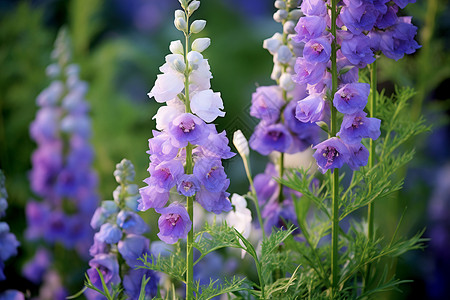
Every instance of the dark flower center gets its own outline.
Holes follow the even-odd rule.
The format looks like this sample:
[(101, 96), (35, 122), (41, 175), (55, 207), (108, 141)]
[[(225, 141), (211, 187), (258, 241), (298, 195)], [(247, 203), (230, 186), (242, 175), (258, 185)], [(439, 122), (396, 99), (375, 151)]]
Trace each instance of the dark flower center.
[(192, 182), (187, 181), (183, 181), (182, 184), (183, 188), (186, 192), (188, 191), (194, 186)]
[(323, 158), (324, 156), (327, 160), (326, 166), (327, 166), (331, 165), (334, 161), (335, 158), (339, 156), (339, 153), (336, 148), (332, 147), (328, 147), (324, 150), (323, 154)]
[(166, 220), (173, 226), (175, 226), (178, 221), (180, 217), (180, 215), (171, 213), (166, 216)]
[(362, 122), (362, 117), (358, 117), (354, 118), (352, 125), (353, 129), (357, 129), (359, 126), (364, 124), (363, 120)]
[(312, 49), (316, 52), (318, 53), (316, 54), (321, 54), (321, 53), (324, 49), (324, 48), (321, 44), (317, 43), (316, 43), (312, 45)]
[(179, 128), (185, 133), (188, 133), (194, 130), (195, 128), (195, 122), (191, 121), (187, 122), (182, 122), (179, 124)]
[(269, 137), (273, 139), (274, 141), (278, 141), (282, 135), (282, 132), (276, 131), (269, 131), (268, 133)]

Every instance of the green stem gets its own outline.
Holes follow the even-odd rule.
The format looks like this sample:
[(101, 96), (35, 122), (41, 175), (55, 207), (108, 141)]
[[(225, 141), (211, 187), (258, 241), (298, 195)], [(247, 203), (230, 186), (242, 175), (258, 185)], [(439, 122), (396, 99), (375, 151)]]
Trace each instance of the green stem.
[[(194, 298), (194, 290), (193, 267), (194, 263), (193, 254), (193, 239), (194, 233), (193, 220), (193, 197), (187, 197), (187, 210), (190, 218), (192, 222), (191, 228), (188, 234), (187, 240), (186, 251), (186, 268), (186, 299), (190, 300)], [(185, 32), (185, 49), (184, 58), (186, 67), (185, 72), (185, 107), (186, 113), (191, 113), (190, 105), (189, 92), (189, 63), (187, 57), (189, 50), (189, 34)], [(185, 174), (192, 174), (193, 170), (192, 155), (192, 146), (189, 142), (186, 148), (186, 159)], [(189, 24), (189, 17), (186, 12), (186, 23)]]
[[(284, 153), (282, 152), (280, 153), (279, 166), (280, 170), (279, 171), (279, 175), (280, 179), (282, 179), (284, 175)], [(278, 202), (281, 203), (283, 202), (283, 191), (282, 191), (283, 186), (280, 182), (279, 185), (279, 187)]]
[[(332, 240), (331, 263), (331, 276), (332, 274), (330, 299), (334, 299), (337, 293), (337, 288), (339, 280), (338, 275), (338, 253), (339, 231), (339, 169), (336, 168), (331, 176), (332, 192)], [(336, 57), (337, 55), (336, 32), (337, 4), (337, 0), (331, 0), (331, 33), (334, 38), (332, 43), (331, 62), (332, 88), (331, 95), (335, 94), (337, 90), (338, 81)], [(332, 137), (336, 136), (337, 130), (337, 112), (335, 107), (331, 105), (330, 135)]]
[(261, 211), (260, 210), (258, 198), (256, 192), (250, 170), (249, 164), (247, 158), (243, 158), (244, 167), (251, 187), (251, 192), (253, 195), (252, 200), (253, 198), (256, 210), (259, 223), (262, 230), (263, 240), (266, 238), (262, 219)]
[[(377, 70), (376, 61), (369, 66), (370, 74), (371, 94), (369, 98), (369, 109), (371, 118), (375, 117), (376, 111), (377, 87)], [(374, 204), (374, 200), (368, 204), (368, 210), (367, 223), (368, 221), (367, 237), (369, 241), (373, 241), (375, 237), (374, 228), (374, 213), (375, 209)], [(375, 164), (375, 141), (370, 138), (369, 154), (369, 158), (368, 165), (369, 169), (373, 168)], [(370, 279), (371, 268), (371, 264), (367, 264), (363, 280), (364, 280), (364, 285), (363, 287), (365, 291), (368, 287)], [(369, 183), (369, 194), (373, 187), (372, 183)]]

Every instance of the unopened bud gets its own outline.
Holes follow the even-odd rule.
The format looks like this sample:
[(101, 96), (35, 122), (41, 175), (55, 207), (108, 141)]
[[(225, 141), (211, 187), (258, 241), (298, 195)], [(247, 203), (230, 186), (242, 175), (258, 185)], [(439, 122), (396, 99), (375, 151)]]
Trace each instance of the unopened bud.
[(189, 15), (190, 15), (199, 8), (200, 4), (200, 1), (197, 1), (196, 0), (192, 1), (188, 6), (188, 10), (187, 8)]
[(287, 45), (281, 45), (277, 51), (277, 59), (280, 63), (285, 64), (289, 63), (289, 62), (292, 57), (292, 53)]
[(275, 5), (274, 3), (275, 8), (280, 9), (286, 9), (286, 4), (285, 2), (281, 0), (279, 0), (275, 1)]
[(173, 63), (173, 68), (179, 72), (183, 74), (186, 69), (186, 65), (185, 62), (179, 59), (175, 59), (174, 61), (173, 59), (172, 65)]
[(179, 30), (185, 32), (186, 32), (187, 28), (187, 26), (186, 21), (182, 18), (176, 18), (174, 22), (175, 27)]
[(194, 41), (192, 44), (192, 50), (199, 52), (201, 52), (208, 48), (210, 45), (210, 39), (208, 38), (199, 38), (195, 40)]
[(170, 43), (169, 50), (174, 54), (179, 54), (183, 55), (184, 53), (183, 45), (182, 44), (180, 40), (175, 40), (177, 41), (173, 41)]
[(288, 16), (288, 12), (285, 10), (278, 10), (278, 11), (274, 13), (273, 18), (275, 21), (280, 23), (281, 22), (287, 18)]
[(283, 39), (281, 34), (279, 33), (275, 33), (272, 37), (264, 40), (263, 43), (263, 48), (268, 50), (271, 54), (275, 54), (278, 49), (282, 44)]
[(233, 137), (233, 143), (240, 155), (244, 158), (249, 156), (249, 147), (247, 139), (245, 137), (241, 131), (242, 130), (238, 130), (234, 132)]
[(303, 15), (302, 11), (299, 9), (295, 9), (291, 11), (290, 10), (288, 18), (291, 20), (296, 21), (298, 21)]
[(286, 91), (288, 92), (292, 91), (295, 87), (295, 84), (292, 79), (292, 75), (287, 73), (283, 73), (280, 78), (280, 87)]
[(206, 21), (204, 20), (196, 20), (191, 24), (190, 29), (191, 33), (198, 33), (202, 31), (205, 27), (206, 25)]
[(271, 79), (276, 81), (277, 80), (279, 79), (282, 73), (282, 67), (279, 65), (281, 64), (275, 63), (273, 69), (272, 73), (271, 74)]
[(175, 19), (180, 18), (186, 19), (185, 18), (185, 12), (181, 10), (175, 10), (175, 17), (174, 17)]
[(293, 34), (295, 33), (295, 29), (296, 23), (294, 21), (290, 20), (288, 22), (287, 20), (283, 26), (283, 32), (287, 34)]

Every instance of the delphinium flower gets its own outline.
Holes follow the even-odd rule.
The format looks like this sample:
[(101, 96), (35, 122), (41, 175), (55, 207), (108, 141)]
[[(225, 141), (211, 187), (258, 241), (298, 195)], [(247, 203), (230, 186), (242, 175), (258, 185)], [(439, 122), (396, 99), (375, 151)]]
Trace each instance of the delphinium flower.
[[(229, 181), (220, 160), (232, 157), (225, 132), (218, 133), (214, 124), (208, 124), (220, 116), (224, 116), (222, 99), (219, 92), (214, 92), (211, 88), (210, 80), (212, 76), (208, 60), (203, 57), (202, 52), (210, 46), (210, 39), (206, 37), (196, 39), (190, 44), (190, 37), (202, 31), (207, 23), (203, 19), (190, 22), (192, 14), (200, 5), (200, 1), (180, 0), (182, 10), (176, 10), (174, 22), (176, 28), (184, 34), (185, 38), (184, 44), (179, 40), (171, 42), (169, 49), (171, 53), (165, 57), (166, 63), (159, 68), (162, 74), (158, 75), (154, 85), (148, 95), (160, 103), (166, 103), (166, 106), (162, 106), (155, 115), (157, 131), (153, 131), (153, 138), (149, 139), (150, 165), (148, 169), (150, 177), (144, 180), (149, 185), (140, 189), (141, 198), (139, 207), (142, 211), (153, 207), (161, 216), (158, 222), (160, 229), (158, 236), (167, 243), (174, 243), (181, 238), (187, 238), (188, 272), (187, 280), (188, 298), (192, 295), (191, 285), (193, 281), (191, 263), (193, 259), (192, 243), (193, 233), (192, 229), (193, 207), (194, 198), (206, 210), (217, 214), (232, 210), (227, 191)], [(172, 192), (187, 198), (187, 209), (183, 203), (172, 203), (166, 206)]]
[[(17, 255), (17, 249), (20, 244), (17, 240), (15, 235), (12, 233), (10, 231), (9, 225), (5, 222), (0, 222), (0, 282), (6, 279), (3, 269), (4, 269), (4, 262), (10, 258)], [(8, 195), (5, 186), (5, 177), (1, 169), (0, 172), (0, 217), (5, 216), (8, 205), (7, 200)], [(19, 300), (24, 299), (24, 295), (20, 292), (15, 290), (8, 290), (0, 293), (0, 299), (14, 299)]]
[(88, 248), (93, 232), (89, 225), (89, 221), (95, 209), (98, 198), (96, 193), (97, 177), (91, 166), (93, 161), (93, 150), (89, 141), (91, 133), (88, 104), (85, 99), (87, 84), (79, 79), (79, 67), (71, 62), (70, 42), (65, 30), (61, 30), (58, 35), (52, 55), (53, 62), (47, 69), (47, 74), (52, 80), (51, 84), (41, 92), (36, 101), (39, 108), (35, 119), (30, 126), (30, 134), (38, 147), (32, 155), (32, 168), (29, 175), (32, 190), (41, 201), (28, 201), (26, 208), (27, 224), (26, 237), (31, 240), (43, 240), (51, 247), (57, 244), (68, 250), (76, 250), (81, 258), (88, 258)]
[[(367, 0), (359, 1), (345, 0), (338, 3), (338, 14), (336, 24), (330, 24), (330, 12), (327, 7), (330, 1), (314, 0), (304, 0), (301, 5), (302, 15), (295, 28), (297, 35), (293, 38), (296, 42), (304, 44), (303, 56), (297, 59), (293, 79), (299, 85), (307, 84), (308, 96), (297, 102), (296, 113), (297, 119), (307, 122), (325, 121), (322, 116), (331, 114), (329, 107), (333, 105), (337, 111), (344, 116), (340, 129), (330, 133), (330, 138), (313, 147), (316, 151), (314, 155), (321, 173), (341, 167), (346, 162), (352, 170), (357, 170), (368, 163), (369, 152), (361, 142), (363, 138), (377, 139), (380, 134), (380, 120), (369, 116), (364, 112), (370, 91), (370, 84), (358, 82), (358, 69), (363, 68), (375, 61), (378, 54), (382, 53), (390, 58), (399, 59), (405, 54), (413, 53), (419, 46), (414, 40), (417, 28), (411, 24), (411, 17), (397, 17), (397, 11), (411, 1), (371, 1)], [(331, 68), (337, 68), (338, 89), (334, 95), (330, 95), (332, 81)], [(331, 44), (335, 38), (339, 47), (335, 54), (335, 65), (332, 65)], [(331, 33), (331, 25), (337, 25), (336, 38)]]
[[(150, 279), (145, 288), (145, 296), (150, 298), (156, 296), (159, 277), (152, 270), (135, 268), (143, 263), (137, 259), (144, 255), (150, 255), (150, 240), (143, 235), (149, 231), (149, 227), (137, 213), (139, 195), (137, 185), (133, 184), (135, 174), (134, 167), (130, 161), (123, 159), (116, 167), (114, 174), (115, 178), (119, 185), (113, 193), (114, 200), (105, 200), (96, 210), (90, 223), (93, 229), (98, 230), (94, 237), (94, 241), (88, 252), (93, 257), (89, 262), (90, 268), (87, 272), (89, 279), (96, 288), (103, 290), (102, 284), (97, 269), (101, 272), (106, 286), (110, 289), (112, 284), (117, 285), (122, 283), (125, 296), (129, 299), (138, 299), (141, 289), (141, 282), (144, 275)], [(92, 290), (87, 290), (86, 295), (89, 299), (103, 299), (102, 295)]]
[[(306, 97), (306, 85), (296, 85), (291, 76), (295, 73), (294, 67), (296, 60), (304, 51), (304, 45), (292, 39), (295, 34), (294, 28), (302, 14), (298, 6), (298, 1), (284, 0), (278, 0), (274, 2), (277, 9), (273, 17), (276, 22), (281, 23), (283, 29), (282, 33), (277, 32), (272, 37), (265, 40), (262, 46), (273, 55), (274, 67), (270, 78), (277, 82), (274, 86), (259, 86), (252, 96), (252, 104), (249, 114), (261, 120), (250, 139), (249, 143), (251, 148), (263, 155), (278, 154), (278, 161), (276, 169), (271, 163), (266, 167), (274, 171), (269, 174), (268, 181), (273, 177), (283, 177), (285, 166), (285, 155), (299, 153), (311, 148), (319, 140), (319, 126), (310, 122), (311, 118), (300, 120), (296, 118), (296, 102)], [(264, 216), (270, 215), (275, 217), (274, 212), (278, 211), (283, 215), (285, 211), (292, 210), (293, 204), (289, 192), (283, 193), (281, 186), (273, 180), (270, 184), (271, 189), (271, 197), (267, 197), (264, 201), (260, 200), (260, 205), (265, 205), (262, 212)], [(313, 122), (318, 121), (324, 117), (319, 107), (325, 103), (319, 103), (318, 114), (313, 116)], [(260, 189), (256, 178), (265, 178), (267, 174), (260, 174), (255, 177), (255, 188)], [(266, 221), (268, 232), (270, 234), (273, 222)], [(261, 187), (265, 189), (270, 189), (269, 187)]]

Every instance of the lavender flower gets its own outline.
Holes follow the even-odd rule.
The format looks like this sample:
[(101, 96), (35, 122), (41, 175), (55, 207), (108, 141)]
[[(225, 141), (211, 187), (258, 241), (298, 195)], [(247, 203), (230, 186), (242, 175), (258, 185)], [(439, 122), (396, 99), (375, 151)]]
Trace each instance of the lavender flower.
[(367, 118), (365, 112), (361, 111), (351, 115), (344, 115), (340, 130), (337, 134), (344, 142), (348, 144), (352, 144), (360, 142), (362, 138), (370, 138), (376, 140), (380, 135), (380, 126), (381, 120), (374, 118)]
[(324, 174), (328, 169), (332, 170), (336, 168), (341, 168), (344, 163), (348, 162), (349, 156), (350, 158), (350, 153), (345, 144), (339, 139), (334, 137), (324, 141), (317, 145), (312, 148), (317, 150), (313, 155), (316, 160), (320, 171)]
[(365, 83), (353, 83), (345, 85), (338, 90), (334, 96), (333, 103), (337, 110), (342, 113), (347, 114), (353, 114), (363, 110), (367, 103), (368, 98), (370, 91), (370, 85)]
[(181, 238), (186, 238), (188, 233), (191, 229), (192, 223), (186, 210), (182, 205), (176, 203), (172, 203), (167, 207), (154, 209), (161, 215), (158, 221), (158, 225), (160, 229), (158, 236), (161, 240), (169, 244), (172, 244), (176, 242)]

